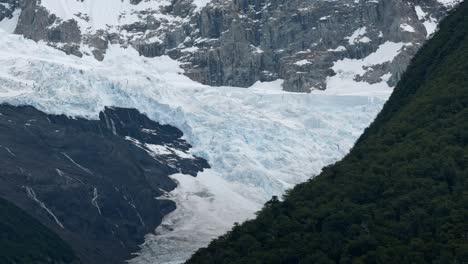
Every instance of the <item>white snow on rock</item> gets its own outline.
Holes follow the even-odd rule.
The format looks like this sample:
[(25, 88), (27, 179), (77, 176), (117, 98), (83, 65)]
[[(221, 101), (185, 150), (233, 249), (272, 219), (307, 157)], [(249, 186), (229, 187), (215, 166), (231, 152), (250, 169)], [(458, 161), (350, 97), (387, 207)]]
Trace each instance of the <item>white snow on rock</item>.
[(304, 59), (305, 60), (301, 60), (294, 63), (296, 65), (301, 66), (306, 65), (312, 63), (308, 60)]
[(408, 43), (406, 44), (401, 42), (399, 43), (391, 42), (387, 41), (380, 46), (375, 52), (366, 57), (362, 59), (352, 59), (346, 58), (342, 60), (336, 62), (332, 68), (336, 72), (352, 72), (356, 74), (364, 74), (366, 71), (364, 67), (381, 64), (387, 62), (391, 62), (399, 53), (402, 48), (406, 45), (412, 45)]
[[(165, 15), (161, 12), (154, 12), (171, 4), (171, 0), (144, 0), (137, 4), (131, 4), (129, 0), (83, 0), (79, 1), (73, 0), (69, 1), (59, 0), (41, 0), (40, 5), (47, 9), (51, 13), (55, 15), (64, 21), (73, 19), (76, 20), (82, 29), (98, 30), (99, 29), (108, 29), (108, 27), (130, 24), (141, 21), (142, 11), (152, 11), (153, 17), (171, 20), (178, 18)], [(192, 4), (195, 6), (195, 11), (200, 10), (213, 0), (193, 0)]]
[[(155, 19), (159, 21), (164, 21), (164, 25), (166, 26), (183, 22), (185, 18), (164, 14), (161, 9), (171, 4), (171, 0), (144, 0), (136, 4), (131, 4), (129, 0), (82, 0), (78, 1), (74, 0), (67, 1), (61, 0), (41, 0), (40, 5), (63, 21), (72, 20), (76, 20), (82, 32), (93, 33), (99, 30), (105, 30), (109, 32), (119, 32), (121, 26), (128, 25), (138, 22), (144, 22), (147, 16), (151, 16), (151, 19)], [(212, 0), (192, 0), (195, 7), (195, 12), (199, 11)]]
[(422, 10), (421, 6), (417, 5), (415, 7), (415, 11), (417, 15), (419, 20), (423, 21), (423, 25), (425, 26), (426, 31), (426, 35), (428, 38), (436, 31), (437, 27), (437, 20), (435, 19), (431, 16), (427, 17), (428, 14)]
[(322, 92), (315, 91), (314, 93), (323, 93), (333, 95), (344, 95), (367, 96), (372, 95), (376, 97), (386, 98), (391, 93), (392, 89), (386, 82), (390, 77), (387, 75), (382, 76), (382, 82), (373, 84), (362, 81), (362, 82), (355, 80), (357, 76), (362, 76), (367, 72), (367, 68), (387, 62), (393, 61), (403, 48), (412, 43), (401, 43), (389, 42), (387, 41), (380, 46), (375, 52), (362, 59), (350, 59), (346, 58), (335, 62), (331, 69), (337, 74), (327, 79), (327, 89)]
[(424, 25), (426, 29), (428, 39), (437, 29), (437, 24), (438, 26), (437, 20), (432, 17), (430, 17), (424, 21), (423, 24)]
[(415, 6), (415, 10), (419, 20), (424, 20), (426, 18), (427, 14), (427, 13), (422, 10), (421, 6), (417, 5)]
[[(281, 90), (281, 81), (270, 83), (257, 83), (250, 89), (227, 87), (209, 87), (194, 82), (183, 75), (178, 63), (165, 56), (154, 58), (140, 57), (135, 50), (111, 46), (104, 61), (100, 62), (91, 57), (80, 58), (69, 56), (42, 43), (36, 43), (18, 36), (0, 32), (0, 102), (17, 105), (28, 104), (48, 113), (98, 118), (98, 114), (105, 106), (128, 107), (136, 108), (158, 122), (174, 125), (184, 132), (184, 138), (194, 146), (190, 154), (206, 158), (212, 167), (195, 177), (179, 174), (171, 176), (178, 182), (178, 187), (168, 196), (177, 203), (177, 209), (164, 219), (163, 223), (156, 231), (157, 235), (148, 235), (140, 253), (130, 263), (179, 263), (185, 260), (198, 248), (207, 245), (211, 239), (229, 230), (234, 222), (241, 222), (253, 216), (272, 195), (281, 195), (285, 190), (318, 174), (323, 166), (333, 163), (345, 155), (365, 128), (374, 118), (391, 92), (391, 88), (365, 87), (359, 92), (358, 86), (348, 87), (338, 87), (351, 79), (332, 79), (328, 84), (339, 83), (331, 92), (315, 92), (311, 94), (286, 93)], [(389, 43), (361, 62), (350, 62), (358, 68), (391, 59), (404, 44)], [(337, 62), (336, 68), (344, 69), (336, 78), (346, 76), (346, 65)], [(153, 151), (171, 151), (158, 148)]]
[(416, 32), (414, 28), (410, 25), (405, 23), (403, 24), (401, 24), (400, 27), (403, 31), (411, 32), (412, 33)]
[(18, 9), (13, 12), (13, 16), (10, 18), (4, 18), (4, 19), (0, 21), (0, 29), (8, 33), (13, 33), (17, 25), (21, 11), (22, 10)]
[(367, 43), (371, 41), (368, 37), (364, 36), (367, 32), (367, 27), (364, 26), (355, 30), (351, 36), (344, 38), (347, 39), (350, 45), (353, 45), (359, 43)]
[(338, 46), (337, 48), (333, 49), (328, 49), (328, 51), (337, 52), (346, 51), (346, 48), (343, 46)]
[(195, 4), (196, 10), (200, 10), (210, 3), (213, 0), (194, 0), (193, 3), (194, 6)]
[(440, 3), (448, 7), (452, 7), (461, 2), (463, 0), (436, 0)]
[(158, 10), (160, 6), (167, 5), (169, 1), (143, 1), (138, 5), (132, 5), (129, 0), (101, 0), (97, 1), (89, 0), (78, 1), (48, 0), (41, 0), (40, 4), (53, 14), (65, 21), (68, 20), (76, 20), (82, 29), (90, 29), (95, 30), (102, 29), (106, 29), (107, 26), (111, 26), (123, 24), (124, 21), (129, 24), (138, 21), (134, 14), (135, 11), (148, 9), (151, 10)]

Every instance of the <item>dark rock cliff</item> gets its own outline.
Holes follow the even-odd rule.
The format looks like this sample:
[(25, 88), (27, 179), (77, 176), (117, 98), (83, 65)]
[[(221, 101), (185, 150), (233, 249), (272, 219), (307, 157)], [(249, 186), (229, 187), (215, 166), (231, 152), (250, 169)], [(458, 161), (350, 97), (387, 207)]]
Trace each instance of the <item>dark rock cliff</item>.
[(15, 107), (1, 104), (0, 112), (0, 195), (20, 207), (56, 232), (75, 249), (84, 263), (121, 263), (130, 256), (130, 252), (135, 252), (143, 241), (144, 235), (153, 231), (161, 223), (162, 217), (175, 209), (175, 203), (164, 198), (164, 194), (174, 189), (177, 184), (167, 176), (176, 173), (182, 173), (194, 176), (208, 166), (205, 160), (193, 156), (188, 152), (191, 146), (181, 139), (182, 131), (167, 125), (159, 125), (133, 109), (107, 108), (100, 115), (100, 120), (75, 119), (64, 116), (47, 115), (31, 107)]
[(0, 198), (0, 263), (10, 263), (59, 264), (77, 264), (81, 263), (76, 257), (72, 249), (68, 245), (49, 229), (47, 228), (38, 221), (11, 203)]

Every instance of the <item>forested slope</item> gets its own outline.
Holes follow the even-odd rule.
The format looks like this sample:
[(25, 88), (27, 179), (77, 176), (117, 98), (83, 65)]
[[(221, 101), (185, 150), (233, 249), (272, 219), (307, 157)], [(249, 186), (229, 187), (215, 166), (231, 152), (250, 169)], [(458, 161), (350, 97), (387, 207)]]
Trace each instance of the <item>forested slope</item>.
[(272, 198), (259, 213), (256, 219), (234, 227), (230, 232), (212, 242), (207, 249), (201, 249), (187, 263), (468, 263), (468, 2), (464, 1), (440, 25), (440, 30), (417, 54), (382, 111), (372, 125), (366, 130), (348, 156), (341, 161), (324, 169), (322, 174), (307, 182), (296, 187), (285, 196), (284, 203)]

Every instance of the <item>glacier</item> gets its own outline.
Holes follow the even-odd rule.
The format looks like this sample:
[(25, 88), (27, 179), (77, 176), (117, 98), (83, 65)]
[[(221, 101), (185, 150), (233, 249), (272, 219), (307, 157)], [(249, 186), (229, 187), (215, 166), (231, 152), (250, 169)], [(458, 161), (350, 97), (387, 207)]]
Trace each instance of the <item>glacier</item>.
[[(157, 122), (174, 125), (184, 132), (184, 138), (193, 146), (192, 153), (208, 160), (212, 168), (201, 173), (195, 178), (187, 175), (177, 174), (170, 176), (178, 183), (178, 187), (162, 199), (171, 199), (177, 203), (177, 209), (165, 218), (154, 234), (148, 234), (140, 250), (129, 263), (181, 263), (197, 249), (207, 245), (211, 239), (230, 229), (234, 222), (241, 222), (252, 217), (272, 195), (280, 196), (284, 191), (318, 174), (324, 166), (333, 163), (345, 155), (365, 128), (371, 123), (393, 89), (383, 84), (376, 84), (358, 92), (355, 88), (365, 84), (353, 80), (353, 75), (344, 71), (329, 80), (329, 89), (325, 91), (315, 91), (309, 94), (288, 93), (281, 90), (281, 80), (269, 83), (257, 83), (250, 88), (220, 87), (209, 87), (192, 81), (184, 75), (179, 63), (165, 56), (153, 58), (141, 57), (135, 49), (111, 46), (102, 63), (87, 55), (82, 58), (70, 56), (41, 42), (37, 43), (17, 35), (0, 32), (0, 102), (16, 105), (31, 105), (47, 113), (97, 119), (99, 112), (106, 106), (136, 108)], [(336, 62), (343, 69), (347, 69), (342, 62)]]

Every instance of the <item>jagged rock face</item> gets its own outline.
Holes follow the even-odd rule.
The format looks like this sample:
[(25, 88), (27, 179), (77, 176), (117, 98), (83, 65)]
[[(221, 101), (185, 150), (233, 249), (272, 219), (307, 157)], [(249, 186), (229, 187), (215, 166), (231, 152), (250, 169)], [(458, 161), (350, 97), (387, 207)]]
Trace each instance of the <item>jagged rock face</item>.
[(26, 37), (37, 41), (42, 40), (48, 41), (50, 45), (57, 47), (69, 54), (71, 54), (82, 57), (82, 54), (79, 50), (82, 38), (82, 33), (78, 27), (76, 20), (69, 20), (58, 22), (59, 18), (52, 14), (45, 8), (41, 6), (38, 1), (21, 0), (21, 7), (22, 11), (20, 17), (19, 22), (15, 30), (15, 33), (23, 35)]
[(396, 42), (411, 43), (412, 47), (404, 49), (393, 63), (388, 63), (375, 70), (369, 69), (367, 74), (362, 76), (363, 80), (371, 83), (381, 81), (380, 77), (389, 72), (392, 74), (388, 84), (394, 85), (417, 49), (426, 40), (427, 32), (414, 7), (419, 6), (431, 15), (432, 19), (440, 19), (445, 13), (445, 8), (436, 1), (426, 1), (422, 3), (415, 1), (319, 1), (315, 0), (301, 1), (236, 0), (216, 2), (201, 11), (197, 27), (200, 31), (199, 48), (187, 61), (191, 63), (186, 66), (187, 74), (197, 80), (210, 85), (228, 85), (248, 87), (258, 80), (269, 81), (280, 78), (285, 80), (284, 87), (287, 91), (305, 92), (315, 89), (326, 89), (326, 78), (335, 73), (330, 69), (335, 61), (345, 58), (361, 59), (376, 51), (380, 45), (386, 42)]
[[(423, 29), (411, 34), (401, 31), (399, 27), (403, 20), (410, 19), (416, 21), (413, 6), (405, 2), (395, 1), (367, 2), (361, 1), (358, 5), (351, 1), (234, 1), (234, 16), (226, 19), (228, 25), (203, 25), (216, 19), (207, 19), (210, 15), (219, 13), (212, 9), (205, 9), (201, 21), (203, 27), (219, 28), (221, 41), (216, 49), (207, 51), (208, 56), (198, 56), (194, 63), (197, 64), (222, 62), (224, 57), (232, 58), (233, 69), (224, 63), (219, 67), (221, 72), (207, 76), (201, 73), (203, 79), (214, 77), (208, 81), (218, 85), (225, 84), (247, 86), (258, 80), (269, 80), (273, 78), (286, 79), (285, 88), (291, 91), (305, 91), (311, 88), (325, 89), (325, 78), (334, 73), (329, 70), (335, 60), (345, 57), (352, 58), (362, 58), (374, 51), (385, 41), (406, 42), (423, 41), (425, 37)], [(348, 39), (357, 29), (361, 29), (358, 38)], [(204, 33), (201, 37), (212, 38), (217, 36)], [(235, 72), (238, 67), (243, 72)], [(412, 54), (401, 54), (408, 57)], [(211, 65), (207, 68), (217, 68)]]
[(164, 195), (175, 188), (176, 184), (168, 176), (175, 173), (181, 173), (194, 175), (208, 166), (205, 160), (193, 156), (188, 152), (191, 146), (181, 139), (182, 132), (171, 126), (157, 124), (133, 109), (108, 108), (100, 114), (100, 120), (71, 119), (65, 116), (57, 116), (47, 115), (31, 107), (18, 107), (0, 105), (0, 192), (3, 197), (14, 203), (55, 231), (75, 248), (84, 263), (123, 263), (143, 242), (146, 234), (154, 231), (161, 222), (162, 217), (175, 209), (175, 202), (164, 199)]
[[(392, 61), (366, 69), (366, 73), (355, 78), (360, 81), (375, 83), (385, 80), (391, 87), (395, 84), (411, 58), (433, 30), (436, 22), (446, 15), (447, 11), (458, 0), (443, 4), (436, 0), (423, 1), (417, 0), (406, 1), (402, 0), (348, 0), (336, 1), (314, 0), (215, 0), (209, 1), (177, 0), (171, 1), (135, 0), (114, 1), (116, 6), (112, 10), (95, 12), (105, 7), (88, 0), (71, 4), (53, 0), (22, 0), (22, 12), (16, 32), (36, 40), (46, 40), (52, 45), (74, 55), (91, 54), (101, 60), (110, 44), (135, 47), (142, 55), (150, 57), (168, 55), (183, 62), (187, 76), (202, 83), (215, 86), (225, 85), (247, 87), (258, 81), (270, 81), (284, 78), (284, 90), (300, 92), (327, 88), (327, 78), (336, 74), (331, 68), (336, 61), (344, 58), (361, 59), (376, 51), (382, 44), (388, 42), (407, 43), (406, 48)], [(114, 2), (108, 0), (100, 2)]]
[(18, 1), (20, 0), (0, 0), (0, 21), (6, 18), (8, 18), (7, 19), (12, 17), (13, 13), (18, 7)]

